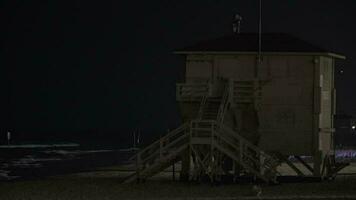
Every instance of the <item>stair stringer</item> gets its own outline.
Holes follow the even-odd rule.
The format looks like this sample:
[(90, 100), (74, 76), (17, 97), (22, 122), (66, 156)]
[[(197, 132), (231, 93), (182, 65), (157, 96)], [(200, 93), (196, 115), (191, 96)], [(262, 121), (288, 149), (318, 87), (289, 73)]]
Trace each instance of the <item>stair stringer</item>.
[[(234, 131), (230, 128), (222, 124), (218, 124), (214, 134), (217, 138), (213, 141), (216, 141), (215, 145), (220, 145), (220, 147), (225, 148), (221, 144), (225, 143), (233, 148), (235, 152), (229, 151), (230, 156), (233, 155), (232, 159), (235, 161), (245, 169), (251, 172), (255, 175), (267, 182), (276, 182), (276, 178), (279, 174), (276, 168), (281, 163), (279, 159), (272, 155), (265, 152), (257, 146), (256, 146)], [(253, 168), (258, 165), (261, 170), (257, 170)], [(248, 154), (252, 151), (255, 155)], [(265, 177), (266, 178), (261, 178), (261, 176)], [(249, 164), (252, 162), (252, 165)]]
[(181, 155), (182, 157), (183, 152), (185, 152), (189, 145), (187, 145), (189, 144), (183, 145), (173, 153), (169, 155), (156, 160), (153, 164), (140, 171), (138, 176), (137, 172), (136, 172), (128, 177), (122, 182), (124, 183), (128, 183), (136, 181), (140, 182), (145, 180), (161, 172), (175, 163), (181, 160)]
[(182, 155), (189, 145), (189, 138), (188, 134), (189, 128), (189, 124), (185, 123), (145, 148), (141, 150), (136, 154), (129, 160), (136, 164), (136, 172), (132, 174), (125, 178), (123, 182), (126, 183), (134, 182), (136, 180), (144, 180), (158, 173), (171, 165), (179, 159)]

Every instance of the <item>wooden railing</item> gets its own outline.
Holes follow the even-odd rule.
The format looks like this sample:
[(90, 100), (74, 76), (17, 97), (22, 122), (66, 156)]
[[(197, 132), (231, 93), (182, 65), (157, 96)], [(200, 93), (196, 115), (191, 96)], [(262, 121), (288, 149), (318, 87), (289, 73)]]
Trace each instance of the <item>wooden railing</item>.
[[(196, 119), (184, 124), (138, 152), (131, 160), (136, 162), (137, 170), (135, 176), (130, 177), (129, 181), (142, 178), (144, 179), (158, 172), (176, 159), (189, 147), (193, 150), (193, 145), (210, 145), (211, 150), (210, 155), (213, 156), (213, 150), (218, 149), (220, 154), (224, 154), (232, 159), (246, 170), (256, 175), (266, 182), (273, 181), (277, 174), (276, 167), (279, 163), (278, 159), (266, 153), (240, 135), (230, 128), (224, 125), (224, 118), (230, 104), (255, 103), (261, 98), (261, 82), (257, 81), (218, 80), (221, 82), (214, 83), (219, 85), (212, 85), (211, 82), (203, 83), (177, 84), (177, 100), (200, 101), (200, 110)], [(210, 101), (220, 101), (220, 105), (215, 120), (203, 120), (202, 117), (209, 97), (213, 99)], [(218, 90), (222, 92), (211, 91)]]
[(215, 128), (215, 120), (192, 120), (190, 126), (191, 129), (190, 134), (191, 132), (190, 136), (196, 138), (204, 138), (211, 137), (211, 134)]
[(137, 153), (132, 159), (136, 161), (137, 169), (135, 175), (129, 177), (126, 182), (131, 182), (135, 180), (145, 179), (153, 175), (169, 165), (176, 160), (178, 156), (182, 154), (189, 146), (194, 150), (194, 145), (210, 145), (211, 152), (215, 149), (233, 160), (246, 170), (267, 182), (274, 182), (277, 174), (276, 167), (279, 164), (278, 159), (274, 158), (257, 147), (228, 127), (213, 120), (194, 120), (189, 123), (184, 124)]
[(210, 88), (211, 88), (209, 83), (179, 83), (177, 84), (176, 85), (176, 100), (179, 101), (200, 101), (202, 97), (203, 97), (210, 93)]
[(215, 136), (219, 138), (219, 141), (223, 143), (225, 147), (230, 147), (230, 152), (233, 152), (236, 157), (235, 157), (244, 168), (253, 172), (259, 176), (263, 176), (263, 179), (269, 179), (272, 177), (277, 175), (276, 166), (279, 165), (279, 161), (277, 158), (266, 153), (256, 146), (228, 127), (222, 124), (217, 124), (215, 130)]
[(204, 109), (207, 101), (208, 95), (208, 93), (206, 93), (202, 98), (200, 104), (198, 115), (198, 119), (201, 120), (203, 116), (204, 112)]
[(158, 155), (161, 157), (165, 151), (171, 147), (175, 146), (178, 143), (186, 136), (187, 136), (187, 131), (189, 127), (189, 123), (185, 123), (179, 127), (162, 137), (158, 140), (146, 147), (139, 151), (137, 154), (130, 158), (130, 160), (134, 160), (135, 159), (139, 160), (139, 164), (143, 164), (150, 160), (152, 158), (157, 156)]
[(219, 109), (217, 116), (217, 122), (219, 123), (223, 123), (225, 115), (230, 103), (229, 100), (229, 94), (230, 96), (229, 90), (229, 86), (228, 82), (225, 82), (223, 95), (221, 101)]
[(170, 132), (153, 143), (139, 151), (137, 154), (130, 158), (130, 160), (135, 162), (136, 166), (136, 173), (128, 177), (124, 182), (128, 183), (133, 181), (147, 178), (155, 173), (159, 172), (161, 164), (166, 164), (177, 156), (187, 147), (189, 143), (188, 138), (189, 140), (189, 123), (185, 123), (176, 129)]
[(257, 101), (261, 98), (261, 85), (260, 81), (253, 80), (249, 81), (241, 81), (229, 79), (230, 95), (230, 100), (231, 102), (236, 104), (247, 103), (253, 103)]
[[(217, 93), (224, 95), (225, 91), (221, 91), (222, 88), (226, 88), (226, 85), (229, 89), (229, 102), (237, 104), (248, 103), (253, 103), (260, 100), (262, 96), (262, 92), (261, 87), (267, 81), (255, 80), (250, 80), (246, 81), (231, 79), (220, 79), (214, 81), (214, 85), (212, 80), (206, 80), (206, 82), (192, 83), (180, 83), (176, 84), (176, 100), (181, 101), (201, 101), (202, 97), (206, 95), (210, 96)], [(223, 84), (225, 87), (221, 87), (219, 85)], [(216, 90), (220, 91), (222, 92), (217, 92)]]
[(260, 149), (231, 129), (221, 123), (217, 123), (216, 121), (202, 120), (191, 121), (191, 132), (192, 144), (200, 144), (211, 145), (212, 148), (216, 148), (235, 161), (239, 164), (245, 169), (254, 174), (266, 182), (273, 181), (275, 177), (278, 173), (276, 170), (276, 166), (279, 165), (279, 161), (276, 157), (271, 156)]

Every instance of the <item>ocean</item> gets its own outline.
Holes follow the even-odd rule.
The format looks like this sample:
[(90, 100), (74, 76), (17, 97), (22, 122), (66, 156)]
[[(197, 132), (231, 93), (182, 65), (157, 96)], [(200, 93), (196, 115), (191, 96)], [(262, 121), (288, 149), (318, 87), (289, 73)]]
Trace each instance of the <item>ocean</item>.
[(133, 155), (133, 151), (121, 149), (117, 149), (105, 147), (95, 147), (83, 146), (73, 143), (62, 143), (58, 144), (34, 144), (12, 145), (0, 145), (0, 180), (4, 181), (40, 178), (49, 176), (95, 170), (97, 168), (109, 166), (119, 165), (127, 162), (129, 157)]

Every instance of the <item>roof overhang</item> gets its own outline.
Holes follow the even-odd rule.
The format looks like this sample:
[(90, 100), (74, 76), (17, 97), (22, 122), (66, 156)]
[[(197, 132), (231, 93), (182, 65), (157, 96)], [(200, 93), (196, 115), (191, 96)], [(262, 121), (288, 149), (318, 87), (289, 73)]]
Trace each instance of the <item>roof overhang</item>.
[[(346, 60), (346, 56), (334, 53), (322, 52), (262, 52), (261, 55), (284, 55), (303, 56), (324, 56), (329, 57)], [(256, 55), (259, 53), (257, 52), (246, 52), (226, 51), (175, 51), (172, 53), (177, 54), (182, 54), (187, 55), (185, 54), (200, 55)]]

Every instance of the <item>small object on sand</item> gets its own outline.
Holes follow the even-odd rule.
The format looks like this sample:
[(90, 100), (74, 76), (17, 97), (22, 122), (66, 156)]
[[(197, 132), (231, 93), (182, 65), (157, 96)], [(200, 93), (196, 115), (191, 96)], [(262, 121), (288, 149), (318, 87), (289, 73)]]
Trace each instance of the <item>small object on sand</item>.
[(261, 193), (262, 195), (262, 188), (258, 185), (253, 185), (252, 191), (253, 190), (256, 194), (256, 195), (260, 200)]

